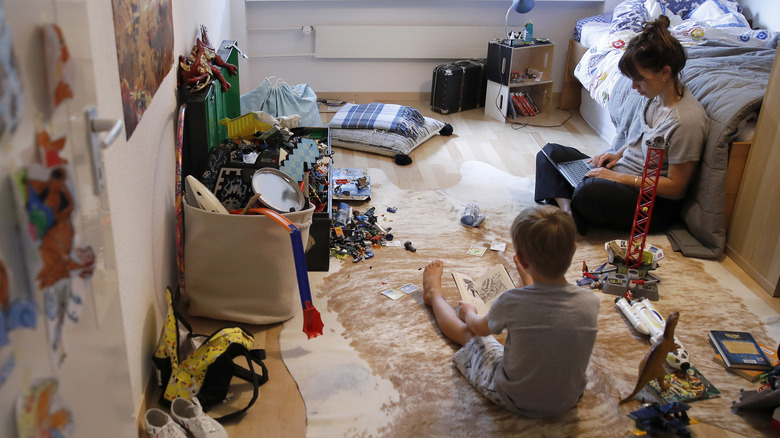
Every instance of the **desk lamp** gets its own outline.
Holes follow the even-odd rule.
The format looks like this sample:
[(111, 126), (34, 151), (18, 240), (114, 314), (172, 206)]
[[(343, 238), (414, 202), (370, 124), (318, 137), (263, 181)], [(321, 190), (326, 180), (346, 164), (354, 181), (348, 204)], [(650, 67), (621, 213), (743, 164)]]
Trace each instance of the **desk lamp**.
[(524, 14), (529, 12), (534, 8), (535, 4), (534, 0), (513, 0), (512, 5), (508, 8), (505, 19), (505, 27), (507, 42), (510, 40), (510, 34), (508, 28), (508, 22), (509, 16), (512, 10), (516, 11), (517, 13)]

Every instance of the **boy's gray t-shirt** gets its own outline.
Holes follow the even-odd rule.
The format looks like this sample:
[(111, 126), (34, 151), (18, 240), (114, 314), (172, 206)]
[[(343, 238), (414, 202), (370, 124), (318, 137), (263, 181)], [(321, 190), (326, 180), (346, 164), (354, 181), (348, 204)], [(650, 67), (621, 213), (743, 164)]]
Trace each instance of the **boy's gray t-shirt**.
[(522, 413), (529, 416), (547, 416), (562, 413), (575, 406), (581, 397), (587, 383), (586, 371), (596, 338), (600, 299), (591, 291), (572, 284), (559, 285), (535, 284), (519, 289), (512, 289), (505, 292), (493, 303), (487, 315), (490, 331), (495, 334), (507, 331), (504, 355), (495, 371), (496, 388), (507, 403), (514, 406)]

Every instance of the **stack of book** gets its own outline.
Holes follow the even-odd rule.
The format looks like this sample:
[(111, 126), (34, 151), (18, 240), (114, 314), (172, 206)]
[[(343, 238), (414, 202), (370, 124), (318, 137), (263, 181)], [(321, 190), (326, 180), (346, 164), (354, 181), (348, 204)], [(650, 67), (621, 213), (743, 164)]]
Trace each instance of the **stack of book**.
[(523, 116), (535, 116), (541, 112), (539, 108), (529, 94), (525, 91), (511, 92), (510, 95), (512, 105), (507, 106), (512, 117)]
[(761, 374), (771, 370), (780, 363), (778, 359), (777, 351), (759, 344), (749, 332), (711, 330), (709, 334), (709, 339), (717, 354), (713, 359), (716, 363), (721, 364), (729, 370), (751, 381), (758, 380)]

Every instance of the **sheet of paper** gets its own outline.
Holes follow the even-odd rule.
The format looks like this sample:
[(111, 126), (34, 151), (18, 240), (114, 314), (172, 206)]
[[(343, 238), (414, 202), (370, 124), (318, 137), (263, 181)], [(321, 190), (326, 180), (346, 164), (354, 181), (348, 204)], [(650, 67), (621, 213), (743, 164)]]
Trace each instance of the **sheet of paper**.
[(409, 294), (419, 290), (419, 287), (413, 284), (409, 283), (400, 287), (399, 290), (403, 291), (404, 293)]
[(482, 257), (487, 250), (487, 248), (480, 246), (479, 246), (475, 244), (471, 246), (467, 253), (467, 254), (472, 255), (479, 257)]
[(393, 289), (387, 289), (387, 290), (380, 292), (384, 295), (391, 299), (395, 300), (405, 295), (404, 291)]
[(490, 248), (491, 250), (501, 252), (505, 251), (506, 247), (506, 243), (502, 242), (492, 242)]

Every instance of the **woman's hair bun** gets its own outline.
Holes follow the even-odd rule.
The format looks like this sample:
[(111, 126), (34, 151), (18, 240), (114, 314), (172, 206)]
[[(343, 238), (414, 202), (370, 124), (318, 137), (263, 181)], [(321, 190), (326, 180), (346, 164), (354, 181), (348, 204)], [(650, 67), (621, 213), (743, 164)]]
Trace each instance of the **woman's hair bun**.
[(671, 23), (669, 18), (665, 15), (660, 15), (656, 20), (645, 23), (645, 28), (652, 28), (669, 29)]

